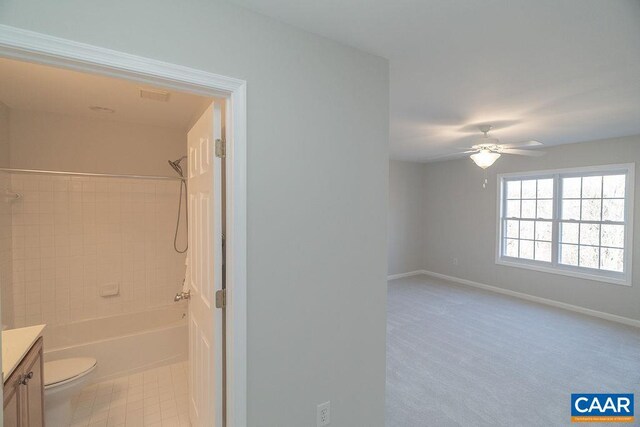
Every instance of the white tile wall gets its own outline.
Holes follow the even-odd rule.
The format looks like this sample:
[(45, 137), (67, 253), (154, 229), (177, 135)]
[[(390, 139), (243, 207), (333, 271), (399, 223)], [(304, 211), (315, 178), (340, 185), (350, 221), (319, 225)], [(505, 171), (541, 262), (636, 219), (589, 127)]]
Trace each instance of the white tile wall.
[[(39, 323), (60, 324), (86, 319), (139, 311), (170, 304), (183, 279), (185, 255), (178, 254), (172, 249), (180, 182), (149, 180), (13, 174), (12, 189), (23, 194), (23, 200), (12, 205), (13, 304), (15, 328)], [(120, 290), (119, 296), (100, 297), (101, 286), (118, 283)], [(185, 233), (181, 227), (180, 242), (184, 245)]]
[(12, 281), (13, 271), (11, 249), (12, 251), (12, 227), (11, 202), (5, 201), (4, 195), (6, 190), (10, 189), (10, 176), (4, 173), (0, 173), (0, 290), (2, 293), (2, 327), (13, 327), (13, 296)]

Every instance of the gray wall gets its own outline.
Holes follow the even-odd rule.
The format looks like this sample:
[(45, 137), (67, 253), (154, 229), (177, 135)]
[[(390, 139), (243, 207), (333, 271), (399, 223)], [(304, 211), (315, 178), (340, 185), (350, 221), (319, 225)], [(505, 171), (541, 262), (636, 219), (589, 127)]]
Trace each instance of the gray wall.
[(423, 184), (424, 164), (418, 163), (392, 160), (389, 164), (389, 201), (387, 234), (388, 232), (388, 274), (391, 275), (415, 271), (423, 268), (423, 230), (425, 225), (423, 221)]
[(388, 61), (296, 29), (238, 7), (215, 1), (132, 0), (124, 2), (5, 0), (0, 3), (0, 23), (248, 80), (248, 425), (253, 426), (315, 426), (316, 403), (332, 401), (332, 426), (381, 426), (384, 422), (386, 265), (386, 228), (388, 157)]
[(115, 173), (165, 176), (173, 172), (165, 159), (178, 159), (187, 153), (187, 144), (186, 131), (181, 129), (105, 119), (100, 117), (78, 116), (48, 112), (11, 109), (9, 123), (11, 140), (10, 163), (12, 168), (54, 170), (103, 173)]
[[(496, 174), (501, 173), (633, 162), (640, 160), (640, 135), (636, 136), (545, 148), (547, 155), (539, 158), (504, 156), (487, 170), (489, 182), (487, 189), (482, 190), (483, 171), (467, 158), (458, 160), (425, 164), (424, 169), (424, 213), (423, 222), (425, 232), (423, 268), (427, 270), (609, 313), (640, 320), (640, 250), (637, 245), (640, 240), (640, 181), (640, 173), (636, 173), (635, 195), (634, 250), (633, 268), (635, 272), (632, 287), (616, 285), (552, 274), (496, 265), (495, 261), (497, 192)], [(458, 258), (458, 265), (454, 265), (453, 258)]]

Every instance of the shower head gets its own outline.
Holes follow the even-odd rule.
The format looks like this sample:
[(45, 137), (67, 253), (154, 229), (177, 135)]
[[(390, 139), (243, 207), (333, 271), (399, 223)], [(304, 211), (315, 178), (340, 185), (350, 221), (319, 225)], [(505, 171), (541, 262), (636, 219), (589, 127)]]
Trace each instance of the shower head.
[(171, 167), (182, 177), (184, 177), (183, 170), (180, 164), (181, 164), (182, 160), (186, 159), (186, 155), (174, 161), (169, 160), (168, 162)]

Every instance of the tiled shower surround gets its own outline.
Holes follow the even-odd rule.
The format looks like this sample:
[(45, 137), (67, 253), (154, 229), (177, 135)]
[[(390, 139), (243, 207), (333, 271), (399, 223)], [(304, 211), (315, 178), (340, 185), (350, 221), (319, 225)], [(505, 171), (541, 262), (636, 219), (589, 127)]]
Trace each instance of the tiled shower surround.
[[(22, 200), (12, 203), (13, 327), (21, 327), (40, 323), (59, 324), (99, 317), (141, 311), (155, 307), (172, 304), (173, 297), (180, 288), (185, 269), (185, 255), (176, 253), (173, 248), (173, 242), (179, 195), (179, 181), (23, 174), (12, 174), (11, 189), (24, 195)], [(186, 239), (183, 217), (178, 243), (183, 246)], [(102, 296), (103, 292), (112, 293), (118, 289), (117, 295)]]
[(5, 173), (0, 173), (0, 203), (0, 286), (2, 290), (2, 327), (12, 328), (13, 319), (12, 286), (12, 235), (11, 222), (12, 224), (11, 206), (11, 202), (4, 199), (6, 190), (7, 191), (11, 188), (9, 175)]

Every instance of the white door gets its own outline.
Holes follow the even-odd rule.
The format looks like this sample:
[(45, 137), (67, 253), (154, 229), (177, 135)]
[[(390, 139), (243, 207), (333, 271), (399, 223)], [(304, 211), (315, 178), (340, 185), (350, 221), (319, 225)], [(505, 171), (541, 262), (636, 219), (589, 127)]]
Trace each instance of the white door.
[(189, 307), (189, 393), (190, 419), (193, 427), (222, 427), (223, 411), (222, 400), (223, 396), (222, 335), (222, 310), (215, 307), (215, 292), (222, 288), (221, 169), (220, 159), (215, 156), (215, 140), (221, 137), (221, 108), (214, 101), (188, 133), (188, 146), (189, 252), (189, 271), (188, 278), (191, 295)]

